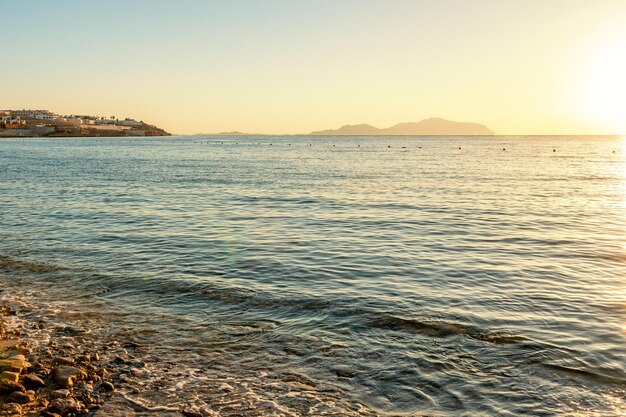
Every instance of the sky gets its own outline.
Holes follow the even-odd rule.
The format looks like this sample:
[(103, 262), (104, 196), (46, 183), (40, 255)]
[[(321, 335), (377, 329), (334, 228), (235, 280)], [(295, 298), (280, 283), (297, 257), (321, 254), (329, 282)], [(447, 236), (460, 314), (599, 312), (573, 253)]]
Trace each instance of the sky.
[(84, 114), (137, 118), (179, 134), (210, 133), (236, 130), (251, 133), (296, 134), (363, 122), (381, 127), (432, 117), (483, 123), (499, 134), (626, 134), (626, 25), (626, 0), (245, 0), (89, 0), (0, 0), (0, 36), (4, 48), (0, 58), (0, 108), (42, 108), (61, 114)]

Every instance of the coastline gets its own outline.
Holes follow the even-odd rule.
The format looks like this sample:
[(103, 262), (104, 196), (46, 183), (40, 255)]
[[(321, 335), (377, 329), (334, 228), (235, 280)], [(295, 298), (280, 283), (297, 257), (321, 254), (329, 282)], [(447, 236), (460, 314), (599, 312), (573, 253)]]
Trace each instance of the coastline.
[[(166, 417), (305, 416), (331, 416), (371, 417), (379, 415), (364, 405), (329, 391), (329, 387), (293, 373), (286, 386), (278, 387), (272, 371), (240, 372), (238, 361), (217, 344), (200, 351), (158, 344), (157, 332), (137, 323), (135, 314), (101, 299), (89, 289), (81, 290), (65, 288), (56, 281), (69, 270), (54, 265), (17, 260), (0, 256), (0, 360), (15, 362), (15, 367), (8, 369), (15, 383), (0, 389), (0, 417), (118, 417), (135, 416)], [(275, 396), (269, 396), (263, 390), (268, 387), (276, 388)]]
[(88, 329), (89, 321), (80, 319), (56, 321), (45, 308), (15, 297), (0, 289), (0, 416), (40, 416), (47, 417), (70, 416), (91, 416), (96, 417), (138, 415), (148, 411), (150, 415), (167, 416), (210, 416), (209, 412), (168, 409), (151, 409), (127, 398), (126, 393), (139, 391), (141, 378), (149, 374), (145, 363), (139, 360), (141, 345), (130, 337), (125, 341), (102, 338)]

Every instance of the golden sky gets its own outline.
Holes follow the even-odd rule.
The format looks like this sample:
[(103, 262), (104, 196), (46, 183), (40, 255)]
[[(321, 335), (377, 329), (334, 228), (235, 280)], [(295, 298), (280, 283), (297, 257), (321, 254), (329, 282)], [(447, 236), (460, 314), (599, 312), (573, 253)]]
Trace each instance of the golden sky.
[(11, 3), (11, 19), (3, 20), (0, 32), (6, 48), (0, 63), (0, 108), (46, 108), (62, 114), (74, 113), (137, 118), (180, 134), (237, 130), (252, 133), (304, 133), (349, 124), (368, 123), (380, 127), (437, 116), (453, 120), (483, 123), (499, 134), (569, 134), (626, 133), (626, 0), (448, 0), (430, 1), (408, 0), (286, 0), (172, 1), (150, 0), (96, 2), (35, 0)]

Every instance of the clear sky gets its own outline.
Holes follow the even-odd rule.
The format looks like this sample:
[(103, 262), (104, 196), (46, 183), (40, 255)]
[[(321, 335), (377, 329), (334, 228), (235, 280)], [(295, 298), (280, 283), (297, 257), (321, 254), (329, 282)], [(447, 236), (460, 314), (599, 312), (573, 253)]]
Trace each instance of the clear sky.
[(253, 133), (301, 133), (348, 124), (368, 123), (381, 127), (434, 116), (483, 123), (499, 134), (555, 134), (626, 133), (626, 0), (223, 0), (107, 0), (0, 0), (0, 35), (3, 47), (0, 56), (0, 108), (46, 108), (62, 114), (76, 113), (135, 118), (154, 123), (176, 134), (238, 130)]

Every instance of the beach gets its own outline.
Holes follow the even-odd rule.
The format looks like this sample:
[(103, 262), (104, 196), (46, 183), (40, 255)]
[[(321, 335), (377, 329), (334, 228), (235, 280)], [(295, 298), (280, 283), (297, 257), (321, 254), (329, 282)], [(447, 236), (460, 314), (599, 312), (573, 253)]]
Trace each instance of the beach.
[[(52, 288), (34, 289), (22, 278), (12, 275), (0, 275), (0, 390), (0, 416), (22, 417), (27, 416), (57, 417), (62, 416), (119, 417), (135, 416), (184, 417), (253, 416), (279, 415), (284, 416), (309, 415), (319, 407), (319, 416), (334, 412), (336, 402), (343, 399), (330, 396), (322, 401), (313, 389), (317, 383), (294, 376), (290, 382), (290, 409), (256, 393), (248, 381), (226, 371), (233, 365), (219, 355), (200, 358), (190, 352), (174, 352), (151, 344), (150, 332), (129, 326), (122, 312), (110, 310), (101, 303), (84, 294), (76, 300), (68, 300)], [(5, 270), (30, 274), (45, 274), (57, 269), (45, 264), (27, 263), (0, 258), (0, 267)], [(341, 415), (374, 416), (374, 412), (359, 404), (350, 404)], [(197, 368), (200, 360), (204, 368)]]
[[(46, 417), (69, 416), (124, 416), (148, 414), (162, 416), (210, 416), (209, 412), (187, 408), (149, 408), (127, 396), (145, 388), (143, 382), (151, 374), (142, 358), (142, 345), (130, 334), (125, 337), (105, 337), (103, 332), (94, 332), (94, 326), (103, 326), (102, 318), (94, 318), (77, 311), (68, 310), (66, 306), (54, 306), (43, 301), (45, 294), (29, 294), (21, 298), (13, 296), (10, 285), (6, 285), (7, 277), (2, 277), (3, 290), (0, 294), (0, 416), (41, 416)], [(44, 266), (30, 265), (31, 272), (45, 270)]]

